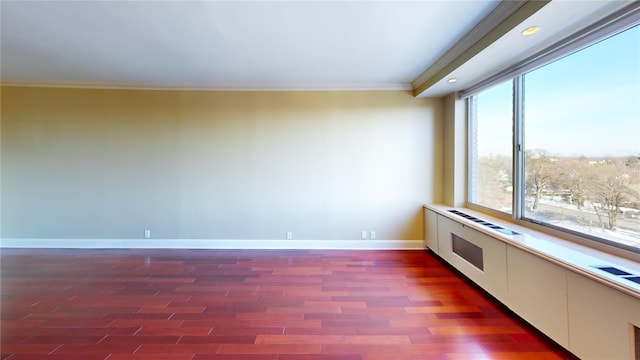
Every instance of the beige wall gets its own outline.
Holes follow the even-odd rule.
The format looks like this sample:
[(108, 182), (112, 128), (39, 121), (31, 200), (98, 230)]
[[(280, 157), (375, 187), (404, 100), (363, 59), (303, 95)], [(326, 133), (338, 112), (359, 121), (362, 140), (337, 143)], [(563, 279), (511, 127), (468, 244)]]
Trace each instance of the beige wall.
[(466, 190), (467, 138), (466, 132), (467, 126), (466, 101), (458, 98), (457, 93), (448, 94), (444, 99), (443, 146), (443, 180), (442, 203), (452, 206), (464, 206), (466, 203)]
[(142, 238), (144, 229), (151, 229), (153, 238), (182, 239), (284, 239), (286, 231), (292, 231), (294, 239), (359, 239), (361, 230), (376, 231), (378, 239), (420, 240), (423, 236), (422, 204), (442, 201), (441, 99), (416, 99), (408, 92), (234, 92), (140, 91), (4, 87), (2, 91), (1, 190), (2, 238)]

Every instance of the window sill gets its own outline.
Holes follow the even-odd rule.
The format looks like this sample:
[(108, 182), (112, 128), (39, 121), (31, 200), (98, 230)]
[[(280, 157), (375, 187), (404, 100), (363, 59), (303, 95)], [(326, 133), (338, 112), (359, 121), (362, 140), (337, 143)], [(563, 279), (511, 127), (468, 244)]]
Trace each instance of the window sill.
[[(604, 251), (563, 239), (479, 212), (466, 208), (460, 208), (436, 204), (424, 205), (428, 209), (480, 232), (553, 263), (637, 298), (640, 299), (640, 284), (634, 282), (623, 277), (609, 273), (593, 266), (611, 266), (640, 277), (640, 263), (623, 257), (608, 253)], [(454, 209), (519, 233), (520, 235), (507, 235), (457, 215), (448, 211)]]

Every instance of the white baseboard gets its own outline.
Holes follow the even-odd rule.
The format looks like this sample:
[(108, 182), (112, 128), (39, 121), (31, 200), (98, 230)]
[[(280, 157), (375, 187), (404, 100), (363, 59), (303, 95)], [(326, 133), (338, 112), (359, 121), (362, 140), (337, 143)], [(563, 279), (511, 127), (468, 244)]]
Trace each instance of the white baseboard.
[(199, 249), (300, 249), (373, 250), (415, 250), (424, 249), (423, 240), (271, 240), (225, 239), (39, 239), (0, 239), (0, 248), (75, 248), (80, 249), (84, 248), (91, 249), (101, 248), (118, 249), (134, 248)]

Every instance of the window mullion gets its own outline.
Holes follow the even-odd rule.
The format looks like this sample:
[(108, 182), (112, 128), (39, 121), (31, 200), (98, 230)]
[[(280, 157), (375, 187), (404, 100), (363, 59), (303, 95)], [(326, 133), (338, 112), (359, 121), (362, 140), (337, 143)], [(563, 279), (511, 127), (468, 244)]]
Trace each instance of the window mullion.
[(468, 175), (467, 190), (467, 202), (477, 203), (477, 182), (478, 178), (477, 149), (477, 117), (476, 96), (471, 97), (467, 98), (467, 107), (468, 121), (467, 125), (468, 131), (468, 147), (470, 156), (467, 159), (467, 171)]
[(524, 156), (524, 76), (521, 75), (514, 78), (513, 85), (513, 165), (512, 169), (513, 187), (513, 219), (517, 220), (522, 218), (524, 214), (525, 185)]

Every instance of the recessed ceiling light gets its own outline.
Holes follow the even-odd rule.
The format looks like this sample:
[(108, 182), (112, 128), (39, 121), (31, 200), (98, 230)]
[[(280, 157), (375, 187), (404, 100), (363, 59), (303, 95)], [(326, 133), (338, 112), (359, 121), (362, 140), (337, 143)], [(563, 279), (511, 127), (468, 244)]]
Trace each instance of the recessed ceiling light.
[(451, 78), (447, 80), (449, 83), (455, 83), (457, 80), (457, 78)]
[(532, 26), (522, 31), (522, 35), (527, 36), (533, 35), (534, 34), (538, 32), (539, 28), (538, 26)]

